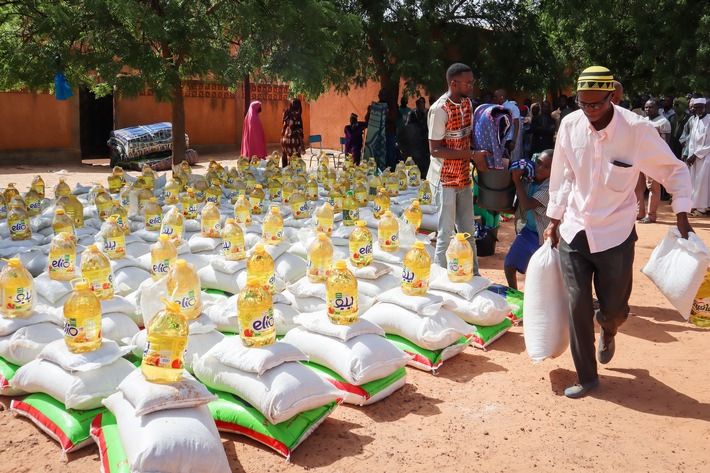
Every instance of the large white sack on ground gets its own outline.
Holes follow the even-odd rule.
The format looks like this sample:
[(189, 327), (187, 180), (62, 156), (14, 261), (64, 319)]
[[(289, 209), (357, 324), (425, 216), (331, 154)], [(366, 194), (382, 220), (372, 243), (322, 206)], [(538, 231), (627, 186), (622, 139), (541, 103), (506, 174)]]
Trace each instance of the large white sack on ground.
[(508, 316), (511, 311), (511, 307), (504, 297), (490, 291), (484, 290), (476, 294), (471, 301), (450, 292), (431, 290), (431, 294), (440, 295), (444, 300), (444, 306), (463, 320), (471, 324), (478, 326), (490, 326), (497, 325), (502, 322)]
[(239, 336), (224, 337), (225, 338), (208, 351), (208, 355), (212, 356), (225, 365), (243, 371), (260, 375), (269, 370), (285, 362), (308, 361), (308, 357), (295, 346), (282, 342), (277, 342), (261, 347), (246, 347)]
[(278, 424), (302, 412), (323, 406), (340, 398), (340, 392), (329, 383), (323, 380), (309, 368), (299, 362), (287, 362), (268, 370), (261, 376), (232, 368), (221, 363), (214, 357), (206, 355), (193, 363), (195, 375), (200, 381), (209, 387), (234, 394), (241, 397), (264, 415), (269, 422)]
[(124, 296), (136, 291), (144, 281), (151, 278), (150, 273), (142, 268), (134, 266), (128, 266), (114, 271), (114, 284), (118, 294)]
[(63, 281), (53, 280), (49, 278), (49, 274), (45, 271), (34, 279), (37, 294), (41, 296), (48, 301), (51, 306), (58, 306), (60, 303), (63, 304), (63, 300), (72, 292), (72, 289), (69, 281)]
[(19, 329), (10, 335), (0, 337), (0, 356), (11, 363), (22, 366), (34, 360), (44, 348), (48, 344), (56, 340), (64, 341), (64, 331), (58, 326), (49, 322), (45, 322), (32, 325), (26, 326)]
[[(290, 304), (299, 312), (314, 312), (326, 310), (327, 306), (324, 298), (316, 297), (297, 297), (288, 291), (284, 291), (283, 294)], [(361, 315), (375, 303), (375, 299), (362, 294), (358, 295), (358, 314)]]
[(682, 238), (677, 228), (672, 226), (668, 233), (653, 251), (649, 260), (642, 270), (651, 280), (678, 311), (685, 320), (689, 319), (693, 302), (706, 274), (710, 261), (710, 251), (700, 238), (693, 232), (689, 233), (688, 239)]
[(140, 329), (133, 319), (129, 316), (123, 313), (115, 312), (102, 314), (102, 337), (113, 341), (121, 345), (126, 345), (128, 341), (140, 331)]
[(21, 328), (33, 325), (47, 322), (63, 326), (63, 317), (58, 313), (61, 313), (62, 309), (56, 309), (44, 304), (37, 304), (33, 313), (29, 318), (11, 318), (11, 319), (0, 317), (0, 336), (6, 336), (11, 335)]
[(530, 357), (535, 361), (541, 361), (548, 358), (554, 358), (564, 353), (569, 344), (569, 306), (567, 289), (561, 271), (559, 251), (551, 246), (551, 240), (547, 239), (543, 245), (534, 253), (530, 260), (526, 273), (526, 290), (523, 304), (524, 324), (524, 338), (527, 351)]
[(401, 287), (386, 291), (377, 296), (376, 299), (379, 302), (394, 304), (420, 314), (431, 314), (436, 313), (443, 302), (443, 298), (441, 296), (429, 293), (422, 296), (414, 296), (406, 295), (402, 292)]
[(123, 313), (129, 315), (136, 312), (138, 308), (135, 303), (128, 298), (121, 296), (115, 295), (112, 299), (100, 301), (102, 313), (107, 313), (114, 312)]
[(97, 408), (101, 406), (101, 400), (116, 392), (116, 388), (126, 376), (135, 369), (134, 365), (122, 357), (112, 363), (90, 371), (69, 373), (54, 363), (44, 360), (35, 360), (18, 369), (11, 381), (11, 385), (27, 392), (43, 392), (63, 403), (67, 409), (88, 410)]
[(294, 345), (308, 355), (311, 361), (333, 370), (351, 384), (360, 385), (388, 376), (398, 369), (406, 365), (410, 357), (381, 336), (370, 334), (359, 335), (345, 342), (335, 338), (307, 331), (304, 327), (291, 330), (281, 341)]
[(300, 314), (293, 320), (307, 330), (311, 332), (331, 337), (336, 338), (342, 341), (347, 341), (357, 336), (367, 334), (374, 334), (382, 337), (386, 335), (383, 329), (363, 318), (360, 318), (352, 324), (344, 325), (333, 324), (325, 311)]
[(195, 407), (217, 400), (217, 396), (209, 392), (207, 388), (187, 372), (183, 371), (181, 381), (169, 383), (156, 383), (148, 381), (140, 370), (135, 370), (125, 378), (117, 388), (136, 411), (137, 417), (168, 409), (186, 408)]
[[(188, 336), (188, 344), (185, 351), (184, 366), (188, 372), (193, 373), (193, 362), (195, 358), (200, 358), (205, 354), (214, 346), (223, 340), (226, 337), (221, 333), (217, 331), (200, 334), (192, 334)], [(147, 335), (147, 330), (144, 329), (135, 335), (129, 344), (133, 347), (133, 354), (137, 357), (141, 358), (146, 345)]]
[(138, 417), (134, 408), (124, 397), (122, 393), (117, 393), (104, 401), (107, 408), (115, 415), (120, 439), (128, 461), (131, 472), (142, 473), (163, 472), (186, 473), (227, 473), (231, 471), (216, 425), (206, 405), (189, 408), (164, 410)]
[(430, 350), (439, 350), (445, 348), (463, 337), (472, 333), (476, 330), (470, 326), (449, 310), (441, 308), (434, 314), (424, 316), (394, 304), (386, 303), (380, 303), (375, 305), (362, 315), (363, 319), (367, 320), (381, 327), (386, 333), (400, 336), (423, 348)]
[(84, 353), (74, 353), (70, 352), (64, 340), (57, 340), (50, 343), (41, 351), (37, 358), (51, 362), (59, 366), (66, 371), (72, 372), (79, 371), (85, 372), (94, 370), (110, 364), (129, 353), (130, 349), (126, 347), (122, 348), (116, 343), (111, 340), (104, 339), (101, 346), (97, 349), (93, 351)]
[(307, 266), (307, 262), (298, 256), (288, 253), (284, 253), (275, 260), (275, 275), (287, 284), (293, 283), (306, 276)]
[(397, 288), (401, 287), (401, 277), (391, 273), (382, 276), (375, 280), (358, 278), (358, 292), (368, 297), (376, 298), (379, 294)]
[(469, 281), (460, 283), (451, 282), (445, 272), (434, 279), (432, 279), (429, 286), (429, 290), (439, 290), (455, 294), (465, 299), (470, 301), (477, 295), (492, 285), (492, 281), (486, 278), (475, 276)]

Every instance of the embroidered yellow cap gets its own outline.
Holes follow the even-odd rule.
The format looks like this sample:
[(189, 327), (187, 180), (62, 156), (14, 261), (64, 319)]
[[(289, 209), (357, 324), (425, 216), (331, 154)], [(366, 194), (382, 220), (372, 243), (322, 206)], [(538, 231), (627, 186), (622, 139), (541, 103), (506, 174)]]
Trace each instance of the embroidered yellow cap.
[(614, 91), (614, 78), (610, 71), (606, 67), (600, 66), (592, 66), (585, 69), (579, 76), (577, 86), (577, 91), (585, 90), (596, 91)]

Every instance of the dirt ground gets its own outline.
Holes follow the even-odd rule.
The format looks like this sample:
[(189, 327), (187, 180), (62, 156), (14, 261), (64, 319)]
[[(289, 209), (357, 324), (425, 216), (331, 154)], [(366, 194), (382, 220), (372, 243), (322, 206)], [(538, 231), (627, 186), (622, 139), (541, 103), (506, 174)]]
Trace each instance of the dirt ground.
[[(407, 385), (387, 399), (367, 407), (340, 406), (293, 454), (290, 462), (260, 444), (237, 435), (221, 434), (233, 472), (292, 472), (311, 470), (330, 472), (380, 472), (482, 471), (493, 472), (627, 471), (632, 472), (653, 471), (708, 472), (710, 468), (710, 331), (687, 324), (640, 271), (674, 219), (667, 202), (662, 202), (658, 224), (637, 226), (636, 275), (631, 301), (631, 315), (619, 332), (615, 360), (600, 369), (601, 386), (585, 399), (571, 401), (563, 396), (563, 388), (577, 379), (569, 351), (557, 359), (533, 365), (525, 351), (522, 326), (513, 328), (485, 352), (471, 347), (462, 354), (444, 363), (437, 376), (407, 367)], [(58, 445), (26, 420), (13, 416), (8, 410), (10, 399), (0, 397), (0, 472), (100, 472), (98, 450), (94, 445), (62, 458)], [(513, 236), (512, 222), (502, 224), (495, 256), (480, 259), (482, 275), (504, 284), (503, 260)], [(13, 181), (24, 192), (35, 174), (42, 174), (49, 188), (58, 182), (57, 169), (1, 166), (0, 188)], [(69, 184), (106, 180), (108, 164), (66, 167)], [(695, 219), (692, 223), (699, 236), (710, 244), (710, 219)]]

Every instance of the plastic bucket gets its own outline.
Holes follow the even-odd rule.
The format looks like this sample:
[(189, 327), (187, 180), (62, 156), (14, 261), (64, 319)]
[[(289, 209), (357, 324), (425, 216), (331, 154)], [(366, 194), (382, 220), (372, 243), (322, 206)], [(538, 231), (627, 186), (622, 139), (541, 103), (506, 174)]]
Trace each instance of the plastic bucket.
[(477, 206), (483, 209), (508, 213), (512, 213), (516, 191), (509, 171), (505, 170), (490, 170), (492, 171), (482, 172), (477, 175), (478, 194), (477, 201)]

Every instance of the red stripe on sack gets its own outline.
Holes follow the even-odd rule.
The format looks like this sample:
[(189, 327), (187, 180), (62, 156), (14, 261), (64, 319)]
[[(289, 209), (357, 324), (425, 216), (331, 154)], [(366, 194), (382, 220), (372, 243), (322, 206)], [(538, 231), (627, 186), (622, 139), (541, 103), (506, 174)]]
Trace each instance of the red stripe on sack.
[(270, 447), (288, 458), (291, 452), (286, 445), (273, 438), (238, 424), (226, 422), (219, 420), (215, 420), (216, 425), (219, 430), (241, 434), (253, 439)]
[(431, 361), (427, 358), (421, 355), (414, 353), (404, 351), (406, 353), (413, 356), (413, 361), (420, 363), (429, 367), (433, 367)]
[(90, 430), (91, 435), (95, 437), (98, 441), (98, 445), (100, 452), (100, 457), (103, 469), (101, 470), (106, 473), (110, 472), (110, 468), (108, 456), (107, 447), (101, 423), (102, 421), (102, 414), (98, 414), (91, 423)]
[(339, 389), (362, 397), (367, 401), (370, 397), (368, 392), (358, 386), (353, 385), (343, 381), (339, 381), (335, 379), (328, 378), (329, 382)]
[(11, 408), (28, 413), (32, 417), (46, 427), (58, 437), (60, 444), (65, 452), (71, 449), (75, 446), (73, 443), (60, 428), (41, 412), (32, 406), (23, 402), (24, 401), (13, 400), (11, 403)]

